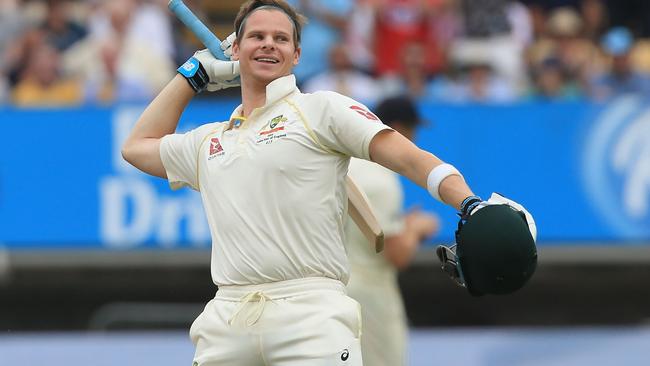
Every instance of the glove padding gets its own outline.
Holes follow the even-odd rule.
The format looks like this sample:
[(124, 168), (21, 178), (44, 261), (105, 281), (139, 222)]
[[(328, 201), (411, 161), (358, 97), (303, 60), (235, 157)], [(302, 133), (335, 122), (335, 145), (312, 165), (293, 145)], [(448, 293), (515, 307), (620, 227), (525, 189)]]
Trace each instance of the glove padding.
[(211, 54), (209, 50), (203, 49), (195, 53), (193, 57), (199, 62), (206, 72), (209, 78), (209, 81), (206, 88), (210, 92), (237, 86), (240, 86), (239, 69), (239, 61), (223, 61), (218, 59)]

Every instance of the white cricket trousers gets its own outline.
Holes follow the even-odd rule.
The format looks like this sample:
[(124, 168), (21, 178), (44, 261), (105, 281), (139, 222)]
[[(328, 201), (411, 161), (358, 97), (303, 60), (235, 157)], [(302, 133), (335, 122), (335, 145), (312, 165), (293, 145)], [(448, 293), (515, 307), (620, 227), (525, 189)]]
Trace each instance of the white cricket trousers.
[(345, 286), (339, 281), (321, 277), (314, 277), (258, 285), (240, 286), (220, 286), (214, 299), (208, 302), (204, 310), (196, 319), (190, 328), (190, 337), (196, 348), (193, 366), (362, 366), (360, 339), (361, 331), (361, 316), (359, 303), (347, 296)]

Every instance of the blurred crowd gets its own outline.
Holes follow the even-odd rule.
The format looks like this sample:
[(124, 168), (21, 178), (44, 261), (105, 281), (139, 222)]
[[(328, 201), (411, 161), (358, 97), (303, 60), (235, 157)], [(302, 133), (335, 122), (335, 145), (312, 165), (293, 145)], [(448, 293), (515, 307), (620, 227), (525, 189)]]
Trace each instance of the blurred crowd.
[(116, 102), (145, 101), (150, 99), (173, 77), (177, 63), (174, 57), (176, 51), (170, 14), (166, 11), (166, 1), (108, 0), (68, 1), (56, 0), (36, 1), (2, 0), (0, 4), (0, 81), (0, 100), (17, 106), (101, 104)]
[[(634, 93), (650, 96), (650, 1), (637, 0), (288, 0), (310, 19), (303, 32), (302, 59), (295, 72), (303, 91), (334, 90), (370, 104), (393, 95), (408, 95), (419, 101), (451, 103), (506, 103), (530, 100), (570, 101), (581, 100), (605, 101), (621, 94)], [(176, 68), (199, 46), (186, 30), (166, 9), (167, 0), (0, 0), (0, 103), (22, 106), (61, 106), (149, 101), (173, 76)], [(190, 0), (185, 2), (200, 13), (207, 1)], [(211, 14), (202, 13), (204, 20)]]

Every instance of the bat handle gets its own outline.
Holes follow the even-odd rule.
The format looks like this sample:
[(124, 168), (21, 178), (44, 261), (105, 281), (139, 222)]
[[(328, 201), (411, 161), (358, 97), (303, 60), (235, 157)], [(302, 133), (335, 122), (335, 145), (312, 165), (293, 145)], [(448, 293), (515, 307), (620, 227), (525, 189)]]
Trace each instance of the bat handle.
[(183, 2), (182, 0), (170, 0), (167, 7), (187, 26), (216, 58), (226, 61), (229, 61), (223, 53), (221, 46), (221, 42), (192, 12)]

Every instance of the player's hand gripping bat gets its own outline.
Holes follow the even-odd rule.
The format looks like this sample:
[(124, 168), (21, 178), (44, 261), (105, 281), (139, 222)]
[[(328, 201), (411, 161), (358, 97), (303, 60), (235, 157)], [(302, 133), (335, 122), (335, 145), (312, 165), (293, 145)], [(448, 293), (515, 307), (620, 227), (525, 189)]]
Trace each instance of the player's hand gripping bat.
[[(348, 211), (350, 216), (364, 235), (374, 247), (377, 253), (383, 250), (384, 242), (384, 234), (368, 202), (367, 198), (348, 175), (346, 178), (346, 188), (348, 196)], [(229, 60), (224, 54), (221, 48), (221, 42), (192, 12), (181, 0), (170, 0), (168, 6), (178, 19), (182, 21), (216, 58), (226, 61)]]

